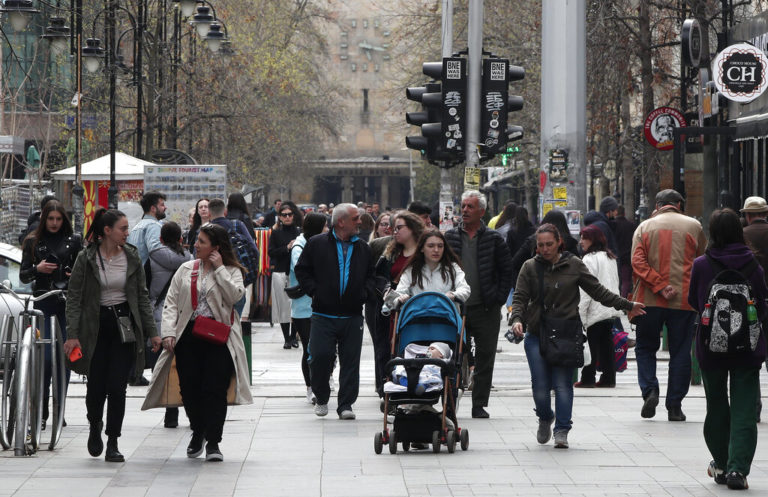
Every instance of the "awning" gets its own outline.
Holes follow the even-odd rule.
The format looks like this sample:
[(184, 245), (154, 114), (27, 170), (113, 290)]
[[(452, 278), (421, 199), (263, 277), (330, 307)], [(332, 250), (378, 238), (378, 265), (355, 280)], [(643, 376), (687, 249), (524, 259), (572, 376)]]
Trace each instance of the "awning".
[(736, 128), (735, 134), (733, 140), (736, 141), (743, 141), (768, 137), (768, 113), (754, 115), (740, 118), (729, 121), (729, 124)]
[[(117, 180), (143, 180), (144, 176), (144, 165), (155, 165), (156, 164), (143, 160), (118, 151), (115, 156), (115, 171)], [(106, 180), (110, 179), (110, 155), (106, 155), (99, 158), (81, 165), (81, 179), (85, 181), (88, 180)], [(68, 181), (75, 180), (76, 170), (75, 166), (61, 170), (56, 171), (51, 174), (54, 180), (61, 180)]]

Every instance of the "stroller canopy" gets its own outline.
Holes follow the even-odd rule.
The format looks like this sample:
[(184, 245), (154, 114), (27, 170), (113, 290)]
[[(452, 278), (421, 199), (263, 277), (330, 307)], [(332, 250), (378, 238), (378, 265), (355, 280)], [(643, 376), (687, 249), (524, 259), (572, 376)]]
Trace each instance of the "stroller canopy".
[(396, 354), (401, 355), (408, 344), (416, 341), (429, 342), (440, 341), (456, 345), (461, 334), (462, 318), (455, 304), (443, 294), (432, 292), (425, 292), (410, 298), (401, 308), (395, 334), (399, 336)]

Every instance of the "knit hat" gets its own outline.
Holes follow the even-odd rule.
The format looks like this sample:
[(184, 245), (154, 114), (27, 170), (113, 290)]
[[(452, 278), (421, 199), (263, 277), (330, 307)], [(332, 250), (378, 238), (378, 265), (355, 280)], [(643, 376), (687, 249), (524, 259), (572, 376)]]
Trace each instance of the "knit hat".
[(446, 360), (446, 361), (450, 359), (451, 354), (451, 350), (448, 344), (443, 342), (434, 342), (429, 345), (430, 348), (434, 348), (440, 351), (442, 355), (442, 359)]
[(616, 210), (618, 209), (619, 205), (616, 199), (612, 196), (608, 196), (603, 198), (600, 204), (600, 212), (605, 213)]
[(766, 202), (766, 200), (761, 197), (756, 196), (752, 196), (747, 198), (744, 203), (744, 207), (739, 212), (754, 213), (763, 213), (768, 212), (768, 205)]

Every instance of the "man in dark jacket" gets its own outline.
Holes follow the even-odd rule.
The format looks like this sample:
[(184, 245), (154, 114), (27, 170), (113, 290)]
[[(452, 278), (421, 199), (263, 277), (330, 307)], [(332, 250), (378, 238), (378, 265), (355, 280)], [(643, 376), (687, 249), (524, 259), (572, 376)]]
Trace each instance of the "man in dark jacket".
[(768, 219), (768, 205), (763, 197), (749, 197), (745, 200), (744, 207), (739, 211), (744, 214), (748, 225), (743, 230), (745, 241), (752, 251), (764, 271), (768, 272)]
[(614, 255), (618, 255), (618, 249), (614, 233), (610, 225), (609, 220), (613, 218), (618, 212), (618, 203), (614, 197), (609, 196), (602, 199), (599, 212), (595, 211), (591, 211), (586, 214), (584, 218), (584, 225), (587, 226), (593, 224), (601, 230), (606, 238), (608, 247)]
[(618, 213), (614, 220), (613, 226), (618, 250), (617, 254), (620, 280), (620, 295), (626, 299), (631, 290), (632, 282), (631, 251), (633, 235), (636, 228), (636, 224), (626, 218), (624, 206), (618, 206)]
[(458, 228), (447, 231), (446, 236), (448, 243), (461, 260), (467, 282), (471, 288), (471, 294), (466, 303), (466, 326), (467, 338), (472, 337), (474, 341), (474, 350), (475, 364), (473, 376), (474, 385), (472, 391), (472, 418), (488, 418), (490, 414), (483, 408), (487, 407), (491, 388), (501, 317), (501, 306), (505, 303), (512, 284), (511, 257), (505, 241), (496, 231), (488, 229), (482, 221), (487, 207), (487, 200), (483, 194), (475, 190), (468, 190), (462, 194), (462, 225)]
[(359, 389), (359, 369), (363, 330), (362, 306), (373, 291), (373, 268), (369, 246), (356, 236), (361, 222), (359, 210), (354, 204), (340, 204), (334, 209), (332, 217), (332, 230), (326, 234), (314, 236), (306, 244), (294, 271), (301, 289), (312, 298), (312, 316), (309, 349), (311, 353), (309, 361), (312, 390), (316, 397), (315, 414), (319, 416), (327, 416), (330, 393), (329, 381), (337, 347), (340, 367), (340, 381), (337, 411), (340, 419), (356, 419), (352, 407), (357, 398)]

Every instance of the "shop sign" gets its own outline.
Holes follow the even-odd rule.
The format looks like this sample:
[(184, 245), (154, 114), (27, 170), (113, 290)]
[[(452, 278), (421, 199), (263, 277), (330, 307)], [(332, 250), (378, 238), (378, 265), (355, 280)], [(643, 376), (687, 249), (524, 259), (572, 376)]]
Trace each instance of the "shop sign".
[(644, 124), (644, 133), (647, 141), (655, 148), (659, 150), (670, 150), (674, 148), (674, 127), (686, 127), (686, 120), (680, 111), (669, 107), (660, 107), (651, 112), (647, 117)]
[(724, 95), (728, 100), (741, 103), (748, 103), (760, 96), (765, 90), (768, 83), (766, 71), (768, 67), (768, 58), (762, 50), (748, 43), (739, 43), (728, 47), (718, 54), (715, 58), (712, 66), (713, 78), (718, 91)]
[(682, 52), (683, 60), (685, 64), (694, 68), (699, 66), (701, 60), (702, 44), (702, 34), (699, 22), (695, 19), (688, 19), (684, 21), (681, 32), (682, 48)]

